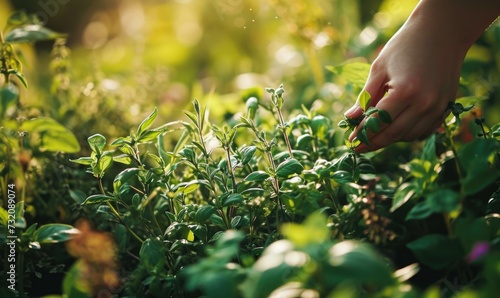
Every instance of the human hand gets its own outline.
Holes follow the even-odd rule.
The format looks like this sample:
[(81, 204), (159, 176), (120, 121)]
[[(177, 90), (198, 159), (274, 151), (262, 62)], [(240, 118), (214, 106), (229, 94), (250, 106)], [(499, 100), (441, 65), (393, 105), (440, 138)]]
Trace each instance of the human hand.
[[(387, 124), (382, 123), (378, 132), (368, 132), (368, 144), (362, 143), (355, 150), (359, 152), (372, 151), (400, 141), (410, 141), (426, 137), (439, 127), (446, 116), (445, 112), (449, 102), (456, 99), (462, 63), (469, 48), (488, 23), (488, 18), (472, 18), (473, 22), (464, 22), (464, 16), (480, 15), (471, 13), (474, 7), (465, 2), (458, 5), (444, 1), (428, 1), (422, 0), (402, 28), (390, 39), (373, 63), (364, 90), (371, 96), (370, 105), (379, 110), (384, 110), (390, 114), (393, 123)], [(358, 99), (355, 105), (345, 112), (346, 117), (356, 119), (364, 115)], [(363, 119), (349, 137), (350, 142), (355, 138), (367, 119)], [(489, 15), (490, 21), (498, 13), (484, 8), (480, 13)], [(498, 3), (494, 8), (498, 11)]]
[[(362, 143), (355, 149), (359, 152), (375, 150), (399, 141), (411, 141), (428, 136), (442, 123), (448, 103), (456, 98), (460, 74), (460, 70), (466, 51), (457, 48), (438, 32), (430, 30), (427, 25), (420, 22), (405, 25), (387, 44), (373, 63), (364, 90), (370, 94), (371, 98), (370, 105), (380, 110), (385, 110), (391, 115), (392, 123), (382, 125), (378, 133), (368, 132), (368, 138), (370, 145)], [(359, 118), (363, 112), (358, 102), (346, 112), (345, 116), (349, 118)], [(364, 119), (350, 137), (350, 141), (354, 138), (364, 123)]]

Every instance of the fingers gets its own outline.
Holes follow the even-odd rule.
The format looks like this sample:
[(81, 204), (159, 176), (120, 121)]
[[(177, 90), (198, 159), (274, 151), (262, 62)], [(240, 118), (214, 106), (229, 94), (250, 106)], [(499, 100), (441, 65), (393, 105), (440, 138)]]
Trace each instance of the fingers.
[[(377, 69), (377, 65), (374, 61), (369, 76), (363, 90), (367, 91), (371, 98), (370, 102), (370, 106), (375, 106), (384, 95), (386, 91), (386, 86), (387, 78), (384, 72), (378, 71), (374, 71)], [(354, 105), (347, 110), (344, 114), (345, 117), (356, 119), (363, 115), (363, 111), (360, 106), (358, 99)]]
[[(411, 105), (411, 102), (405, 94), (398, 93), (397, 90), (390, 90), (387, 96), (381, 99), (375, 108), (388, 112), (391, 115), (392, 123), (388, 124), (381, 122), (379, 131), (376, 133), (368, 130), (368, 136), (369, 144), (362, 143), (355, 150), (359, 152), (364, 152), (376, 150), (387, 146), (399, 141), (413, 140), (418, 138), (420, 135), (429, 130), (434, 123), (425, 117), (422, 117), (421, 109), (418, 109)], [(364, 119), (350, 137), (351, 141), (359, 132), (367, 119)], [(375, 115), (370, 117), (377, 117)]]

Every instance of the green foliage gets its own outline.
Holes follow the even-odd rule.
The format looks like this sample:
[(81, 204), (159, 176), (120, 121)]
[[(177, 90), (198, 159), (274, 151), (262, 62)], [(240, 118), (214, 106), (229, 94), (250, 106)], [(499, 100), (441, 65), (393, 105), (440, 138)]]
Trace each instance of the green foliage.
[[(470, 211), (462, 207), (471, 200), (469, 196), (494, 184), (498, 177), (493, 171), (498, 162), (498, 141), (493, 138), (479, 138), (460, 148), (435, 135), (428, 139), (419, 154), (402, 167), (407, 173), (404, 180), (397, 182), (377, 172), (370, 160), (347, 149), (331, 150), (329, 139), (336, 130), (325, 117), (306, 110), (285, 123), (282, 108), (284, 89), (282, 85), (276, 89), (268, 88), (277, 125), (274, 131), (266, 131), (252, 119), (243, 117), (233, 127), (212, 125), (208, 118), (208, 109), (197, 100), (192, 101), (194, 112), (184, 111), (190, 122), (177, 122), (151, 129), (156, 112), (147, 117), (130, 136), (120, 137), (110, 144), (116, 148), (105, 152), (106, 140), (101, 134), (88, 138), (92, 156), (79, 158), (73, 161), (91, 166), (90, 171), (100, 180), (106, 175), (99, 166), (99, 157), (109, 153), (110, 160), (123, 155), (130, 161), (127, 168), (115, 176), (111, 191), (101, 187), (101, 193), (89, 196), (84, 204), (90, 208), (100, 209), (119, 221), (131, 235), (124, 247), (139, 245), (139, 271), (144, 272), (141, 283), (148, 289), (152, 280), (171, 287), (163, 294), (172, 296), (201, 291), (208, 297), (216, 297), (224, 293), (225, 297), (260, 297), (278, 294), (293, 287), (296, 292), (312, 291), (321, 296), (341, 292), (346, 282), (354, 292), (370, 290), (364, 294), (375, 295), (381, 291), (396, 291), (406, 279), (397, 278), (392, 264), (380, 256), (374, 247), (358, 241), (364, 240), (389, 249), (403, 244), (414, 253), (417, 262), (434, 270), (448, 269), (459, 270), (476, 243), (492, 241), (497, 236), (491, 231), (483, 233), (484, 237), (468, 237), (472, 230), (463, 228), (461, 223)], [(418, 221), (425, 225), (437, 215), (443, 215), (447, 232), (422, 234), (407, 229), (406, 235), (399, 233), (398, 226), (410, 229), (411, 222)], [(361, 95), (360, 102), (365, 105), (366, 129), (375, 132), (382, 121), (388, 122), (391, 118), (385, 113), (369, 107), (369, 96)], [(184, 130), (181, 150), (175, 147), (168, 151), (162, 141), (170, 132), (164, 129), (174, 125)], [(455, 163), (457, 172), (463, 179), (448, 181), (442, 172), (449, 163)], [(469, 182), (468, 178), (484, 170), (491, 171), (481, 184)], [(159, 131), (154, 148), (148, 145), (150, 139), (140, 139), (148, 131)], [(444, 147), (458, 155), (438, 154), (438, 148)], [(454, 132), (459, 121), (446, 125), (449, 134)], [(348, 128), (355, 125), (345, 118)], [(146, 154), (140, 148), (149, 148)]]
[[(282, 18), (295, 14), (296, 19), (286, 19), (300, 35), (313, 76), (287, 68), (285, 83), (275, 88), (254, 87), (238, 94), (220, 95), (220, 88), (205, 96), (206, 81), (193, 83), (190, 107), (164, 90), (163, 72), (144, 69), (139, 60), (152, 57), (130, 57), (119, 69), (134, 68), (129, 75), (98, 68), (107, 63), (76, 57), (75, 62), (93, 66), (71, 73), (69, 51), (63, 39), (55, 40), (50, 66), (51, 79), (39, 106), (26, 104), (21, 85), (28, 86), (18, 44), (62, 37), (23, 13), (14, 13), (2, 34), (0, 112), (0, 142), (2, 198), (8, 198), (3, 186), (15, 182), (19, 198), (15, 206), (18, 249), (23, 258), (19, 280), (39, 275), (37, 270), (55, 267), (53, 263), (69, 262), (65, 255), (51, 252), (79, 232), (71, 226), (78, 217), (90, 218), (98, 229), (107, 231), (116, 242), (122, 285), (105, 293), (128, 297), (433, 297), (463, 289), (463, 295), (490, 296), (498, 292), (500, 211), (499, 160), (500, 123), (490, 126), (477, 110), (486, 94), (471, 94), (449, 105), (450, 114), (441, 131), (410, 147), (398, 144), (374, 153), (360, 155), (351, 150), (392, 121), (388, 112), (372, 107), (370, 95), (362, 89), (371, 65), (363, 62), (341, 63), (323, 74), (315, 48), (325, 35), (335, 44), (347, 45), (347, 34), (321, 22), (323, 9), (304, 13), (294, 0), (275, 12)], [(86, 265), (79, 259), (66, 269), (60, 288), (64, 297), (86, 297), (91, 293)], [(343, 105), (356, 99), (364, 112), (360, 119), (339, 119)], [(5, 201), (0, 211), (1, 227), (10, 224)], [(343, 139), (357, 128), (358, 138), (350, 142)], [(48, 255), (62, 259), (38, 265)], [(192, 71), (188, 67), (173, 75), (189, 76)], [(352, 39), (352, 52), (362, 45)], [(214, 48), (229, 47), (214, 40)], [(261, 46), (245, 39), (247, 46)], [(376, 46), (377, 41), (358, 51)], [(327, 1), (313, 1), (312, 7)], [(172, 115), (183, 119), (167, 120)], [(6, 242), (5, 231), (0, 236)]]
[(36, 195), (45, 191), (37, 188), (37, 178), (42, 174), (40, 169), (44, 169), (47, 176), (54, 174), (49, 168), (54, 155), (80, 152), (80, 146), (74, 134), (56, 120), (52, 118), (41, 115), (34, 117), (29, 116), (31, 107), (24, 105), (21, 101), (21, 92), (18, 87), (19, 83), (28, 88), (27, 80), (23, 72), (22, 63), (23, 59), (19, 57), (17, 47), (19, 43), (34, 43), (38, 41), (50, 40), (61, 36), (41, 25), (35, 17), (29, 17), (23, 13), (15, 13), (7, 21), (5, 32), (0, 30), (0, 89), (0, 155), (1, 159), (0, 168), (1, 204), (0, 208), (1, 220), (1, 230), (0, 237), (2, 244), (9, 240), (7, 236), (16, 236), (16, 256), (10, 264), (16, 266), (17, 290), (20, 296), (24, 296), (25, 264), (32, 264), (30, 259), (26, 258), (47, 246), (70, 240), (78, 232), (70, 224), (50, 223), (42, 225), (37, 229), (38, 222), (33, 224), (28, 227), (27, 212), (34, 211), (31, 195)]

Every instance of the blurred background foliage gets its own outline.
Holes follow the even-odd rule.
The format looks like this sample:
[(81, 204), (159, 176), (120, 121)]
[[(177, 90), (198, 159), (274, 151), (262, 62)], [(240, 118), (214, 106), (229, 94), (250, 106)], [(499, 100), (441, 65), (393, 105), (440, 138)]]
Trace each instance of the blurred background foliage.
[[(41, 23), (52, 30), (66, 34), (66, 39), (17, 46), (30, 85), (28, 89), (21, 88), (21, 101), (26, 118), (49, 116), (63, 124), (76, 135), (82, 149), (81, 156), (89, 153), (87, 138), (97, 132), (103, 132), (109, 140), (127, 134), (156, 107), (159, 111), (157, 123), (188, 119), (181, 112), (191, 108), (191, 101), (196, 98), (210, 109), (210, 120), (216, 124), (238, 119), (240, 111), (244, 110), (245, 100), (254, 95), (266, 105), (270, 100), (263, 91), (264, 87), (286, 85), (285, 108), (292, 118), (303, 106), (324, 115), (337, 123), (346, 109), (353, 104), (361, 88), (366, 69), (352, 75), (361, 83), (351, 84), (341, 75), (331, 71), (332, 67), (351, 62), (371, 63), (384, 44), (404, 22), (419, 0), (379, 0), (375, 1), (307, 0), (215, 0), (211, 1), (193, 0), (106, 0), (102, 1), (56, 0), (21, 1), (0, 0), (0, 23), (4, 24), (13, 11), (22, 11), (37, 16)], [(478, 40), (469, 53), (462, 72), (463, 83), (458, 96), (485, 97), (475, 115), (483, 114), (489, 124), (500, 121), (500, 109), (494, 108), (500, 100), (500, 22), (497, 22)], [(176, 139), (166, 141), (175, 144)]]
[[(36, 15), (47, 28), (66, 34), (66, 39), (16, 46), (30, 85), (28, 89), (20, 88), (23, 113), (26, 117), (49, 116), (62, 124), (75, 134), (82, 150), (77, 156), (87, 156), (91, 153), (86, 138), (98, 132), (104, 134), (108, 140), (127, 135), (157, 106), (158, 110), (157, 124), (187, 119), (182, 110), (191, 110), (191, 101), (196, 98), (209, 107), (211, 123), (218, 124), (238, 118), (238, 111), (244, 111), (245, 100), (254, 95), (264, 102), (270, 101), (264, 87), (286, 86), (285, 109), (290, 120), (303, 105), (310, 110), (315, 110), (337, 123), (346, 109), (353, 104), (362, 86), (348, 84), (344, 78), (330, 71), (328, 67), (356, 61), (370, 63), (384, 44), (404, 22), (418, 0), (146, 0), (44, 0), (28, 1), (0, 0), (0, 26), (2, 30), (12, 12), (20, 10)], [(60, 222), (73, 223), (85, 212), (79, 204), (96, 189), (95, 181), (90, 181), (80, 167), (70, 164), (68, 156), (57, 154), (30, 178), (33, 182), (27, 194), (27, 214), (41, 222)], [(459, 96), (484, 96), (481, 112), (490, 124), (500, 122), (500, 23), (496, 23), (478, 41), (471, 50), (463, 67), (463, 84)], [(58, 265), (66, 260), (49, 261)]]
[[(243, 90), (255, 87), (260, 89), (285, 83), (293, 96), (287, 103), (290, 107), (298, 107), (302, 104), (310, 105), (318, 98), (328, 99), (325, 104), (334, 106), (334, 112), (341, 113), (353, 100), (352, 95), (346, 96), (342, 86), (335, 83), (325, 66), (339, 64), (347, 59), (361, 56), (370, 59), (376, 46), (378, 35), (387, 26), (397, 27), (409, 12), (416, 1), (408, 1), (404, 4), (386, 4), (388, 12), (378, 12), (380, 1), (283, 1), (213, 0), (144, 1), (128, 0), (88, 1), (66, 0), (16, 1), (7, 4), (4, 0), (2, 5), (11, 9), (1, 9), (5, 21), (9, 11), (20, 10), (36, 14), (45, 25), (53, 30), (67, 34), (67, 46), (72, 50), (67, 58), (68, 86), (63, 86), (68, 92), (54, 95), (50, 65), (52, 43), (39, 43), (35, 51), (39, 61), (32, 61), (33, 52), (26, 50), (25, 59), (29, 61), (25, 70), (33, 83), (28, 93), (37, 95), (24, 97), (26, 104), (38, 106), (60, 119), (83, 138), (105, 126), (110, 137), (128, 131), (128, 125), (150, 112), (153, 106), (158, 106), (162, 120), (178, 118), (180, 110), (196, 96), (203, 101), (222, 100), (224, 109), (213, 109), (214, 118), (230, 114), (242, 104), (241, 95)], [(374, 21), (374, 15), (383, 20), (380, 28), (362, 29)]]
[[(194, 97), (218, 108), (211, 110), (214, 120), (226, 120), (244, 104), (246, 89), (255, 88), (258, 95), (264, 87), (285, 84), (290, 95), (285, 104), (291, 109), (304, 105), (308, 107), (313, 106), (337, 121), (343, 112), (354, 102), (359, 88), (353, 88), (327, 70), (326, 66), (337, 65), (350, 61), (371, 62), (380, 48), (402, 24), (418, 1), (377, 0), (371, 1), (313, 0), (269, 1), (257, 0), (217, 0), (209, 1), (193, 0), (149, 1), (127, 0), (85, 1), (71, 0), (8, 1), (3, 0), (1, 12), (3, 21), (11, 10), (22, 10), (37, 15), (46, 26), (56, 31), (67, 34), (67, 45), (72, 51), (67, 53), (65, 86), (54, 86), (53, 75), (47, 66), (54, 57), (51, 43), (37, 44), (36, 55), (42, 59), (28, 63), (26, 71), (37, 84), (28, 91), (37, 95), (25, 97), (26, 103), (38, 106), (67, 125), (83, 139), (104, 127), (111, 138), (126, 132), (157, 105), (162, 121), (178, 120), (179, 114)], [(498, 70), (500, 66), (500, 26), (492, 27), (472, 50), (464, 67), (464, 80), (473, 82), (462, 90), (462, 95), (489, 96), (489, 105), (498, 100)], [(65, 88), (66, 92), (53, 92), (59, 88)]]

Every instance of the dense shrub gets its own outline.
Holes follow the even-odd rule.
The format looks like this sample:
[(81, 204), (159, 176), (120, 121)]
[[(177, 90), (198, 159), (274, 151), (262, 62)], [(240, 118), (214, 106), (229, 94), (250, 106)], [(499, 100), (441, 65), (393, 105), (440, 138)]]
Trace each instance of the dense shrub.
[[(442, 129), (424, 141), (397, 145), (372, 153), (358, 154), (352, 149), (360, 142), (367, 142), (366, 134), (392, 120), (385, 111), (369, 108), (369, 95), (361, 92), (370, 64), (357, 61), (327, 67), (326, 73), (315, 69), (315, 80), (289, 89), (287, 84), (272, 88), (257, 86), (225, 97), (216, 93), (193, 100), (170, 122), (160, 116), (163, 106), (151, 107), (140, 124), (130, 115), (131, 105), (150, 106), (143, 94), (134, 102), (142, 87), (135, 79), (110, 79), (98, 71), (86, 77), (73, 77), (70, 52), (62, 35), (45, 28), (23, 13), (13, 14), (2, 36), (0, 105), (0, 142), (2, 199), (0, 240), (8, 245), (14, 238), (16, 257), (10, 262), (10, 246), (3, 255), (6, 265), (1, 270), (9, 275), (10, 265), (17, 266), (15, 286), (21, 296), (60, 293), (65, 297), (109, 296), (134, 297), (425, 297), (465, 295), (493, 297), (498, 291), (500, 257), (498, 244), (499, 218), (499, 150), (500, 124), (495, 124), (495, 114), (481, 109), (493, 103), (496, 92), (486, 93), (472, 71), (465, 71), (462, 97), (448, 107), (452, 113), (444, 122)], [(28, 83), (17, 50), (21, 43), (55, 39), (50, 62), (50, 90), (44, 90), (50, 104), (24, 104), (21, 98)], [(340, 88), (338, 101), (353, 100), (358, 92), (366, 117), (371, 117), (354, 143), (345, 139), (356, 123), (341, 116), (331, 89)], [(165, 81), (141, 68), (137, 75), (153, 76), (156, 87)], [(1, 296), (14, 296), (3, 278)], [(50, 290), (38, 285), (52, 277)], [(311, 25), (299, 23), (302, 29)], [(490, 69), (492, 78), (498, 73)]]

